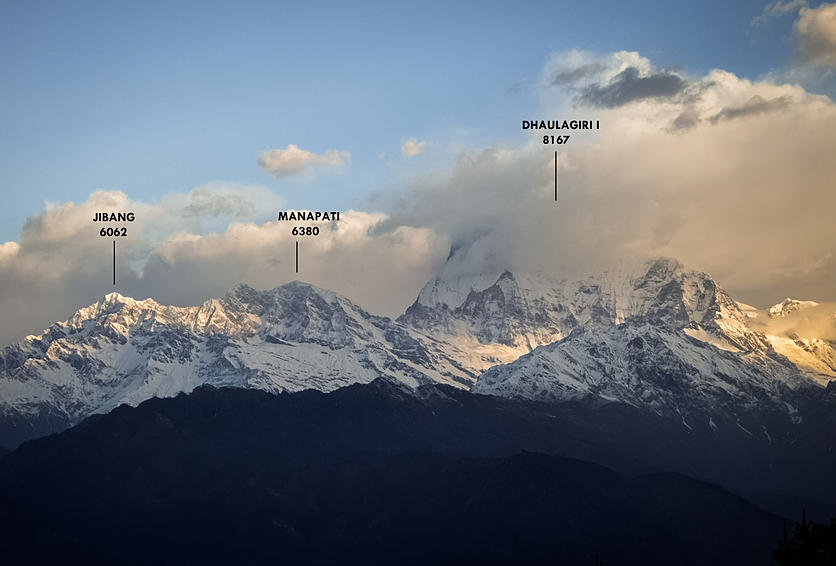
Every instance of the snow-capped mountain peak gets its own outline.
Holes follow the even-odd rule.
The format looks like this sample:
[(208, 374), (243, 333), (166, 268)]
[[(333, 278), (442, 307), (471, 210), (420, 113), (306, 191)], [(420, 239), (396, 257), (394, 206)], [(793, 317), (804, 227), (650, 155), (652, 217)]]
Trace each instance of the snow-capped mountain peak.
[(296, 281), (263, 292), (241, 284), (219, 299), (210, 299), (197, 306), (180, 307), (163, 305), (151, 299), (137, 300), (114, 292), (79, 310), (69, 318), (0, 351), (0, 418), (18, 421), (11, 438), (0, 438), (0, 444), (13, 445), (42, 427), (48, 430), (60, 429), (92, 413), (108, 411), (123, 403), (135, 405), (151, 397), (164, 397), (190, 391), (200, 385), (251, 387), (277, 392), (312, 388), (328, 391), (353, 383), (366, 383), (382, 376), (413, 387), (433, 380), (462, 387), (473, 378), (441, 353), (430, 353), (424, 342), (407, 328), (384, 317), (371, 315), (345, 297), (309, 284)]
[[(550, 292), (550, 304), (564, 307), (577, 327), (573, 332), (561, 327), (566, 337), (540, 346), (508, 363), (485, 369), (473, 387), (474, 392), (551, 401), (592, 397), (606, 401), (617, 401), (641, 407), (671, 418), (681, 418), (684, 426), (729, 424), (756, 409), (781, 415), (782, 422), (791, 422), (799, 398), (836, 378), (836, 351), (828, 341), (769, 335), (758, 322), (762, 315), (757, 309), (736, 303), (708, 274), (685, 267), (675, 260), (662, 259), (650, 260), (640, 267), (620, 264), (587, 276), (559, 281)], [(770, 311), (769, 316), (788, 316), (796, 311), (816, 307), (816, 302), (788, 300)]]
[(819, 303), (812, 301), (803, 301), (787, 298), (781, 302), (772, 306), (768, 310), (768, 315), (771, 317), (786, 317), (803, 310), (818, 306)]
[(654, 260), (613, 262), (595, 271), (571, 277), (549, 277), (541, 273), (513, 273), (505, 271), (497, 275), (474, 275), (437, 278), (426, 285), (416, 300), (398, 320), (425, 333), (443, 337), (442, 341), (457, 350), (448, 354), (462, 361), (471, 372), (478, 373), (498, 363), (507, 363), (539, 346), (560, 340), (577, 328), (608, 327), (638, 316), (678, 330), (688, 329), (691, 334), (728, 349), (747, 351), (769, 347), (763, 337), (749, 328), (746, 316), (732, 298), (706, 273), (691, 269), (672, 259), (658, 258)]

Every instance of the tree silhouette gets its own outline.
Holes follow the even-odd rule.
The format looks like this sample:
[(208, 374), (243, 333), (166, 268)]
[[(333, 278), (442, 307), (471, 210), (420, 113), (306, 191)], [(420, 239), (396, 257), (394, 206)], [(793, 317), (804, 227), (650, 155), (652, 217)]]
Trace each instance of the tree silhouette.
[(801, 523), (797, 523), (791, 537), (787, 537), (785, 528), (784, 538), (778, 542), (778, 547), (773, 553), (773, 557), (777, 566), (836, 566), (836, 519), (831, 519), (830, 524), (819, 524), (813, 521), (806, 521), (806, 513), (803, 513)]

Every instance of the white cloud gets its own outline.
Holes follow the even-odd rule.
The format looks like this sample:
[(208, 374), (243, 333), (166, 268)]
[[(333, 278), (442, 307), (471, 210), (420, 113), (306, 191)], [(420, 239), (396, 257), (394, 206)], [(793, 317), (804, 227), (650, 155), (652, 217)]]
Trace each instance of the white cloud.
[(751, 23), (752, 26), (757, 26), (765, 24), (769, 20), (790, 13), (807, 6), (807, 0), (777, 0), (766, 5), (762, 13), (754, 18)]
[(795, 24), (795, 29), (797, 37), (799, 54), (804, 62), (823, 66), (836, 67), (836, 3), (823, 4), (815, 8), (802, 8), (799, 13), (799, 17)]
[(259, 157), (258, 164), (263, 168), (279, 177), (287, 176), (299, 173), (308, 168), (317, 167), (340, 168), (350, 163), (350, 153), (345, 150), (330, 149), (318, 154), (300, 148), (294, 144), (290, 144), (284, 149), (280, 148), (266, 151)]
[(420, 141), (413, 137), (407, 140), (402, 144), (401, 149), (401, 153), (403, 157), (409, 158), (413, 157), (423, 152), (426, 142)]

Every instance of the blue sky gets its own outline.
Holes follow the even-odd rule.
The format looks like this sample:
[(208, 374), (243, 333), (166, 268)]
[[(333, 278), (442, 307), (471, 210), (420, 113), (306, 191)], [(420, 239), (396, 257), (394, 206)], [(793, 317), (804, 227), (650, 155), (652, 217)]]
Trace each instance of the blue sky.
[[(450, 157), (444, 148), (523, 140), (518, 121), (538, 109), (537, 96), (524, 83), (537, 77), (550, 53), (577, 48), (602, 53), (634, 49), (661, 67), (672, 66), (697, 75), (718, 67), (750, 79), (787, 66), (793, 57), (792, 13), (754, 28), (750, 21), (763, 11), (765, 2), (455, 2), (421, 3), (141, 2), (32, 2), (0, 4), (0, 185), (5, 200), (0, 212), (0, 241), (17, 240), (26, 217), (43, 211), (44, 202), (83, 201), (94, 189), (118, 189), (139, 200), (154, 201), (169, 193), (219, 181), (267, 185), (286, 200), (288, 206), (331, 209), (368, 208), (367, 194), (395, 189), (402, 177), (435, 167)], [(351, 165), (346, 174), (277, 179), (256, 165), (259, 153), (291, 144), (316, 152), (332, 148), (351, 151)], [(428, 152), (408, 161), (399, 154), (400, 144), (409, 137), (430, 141)]]

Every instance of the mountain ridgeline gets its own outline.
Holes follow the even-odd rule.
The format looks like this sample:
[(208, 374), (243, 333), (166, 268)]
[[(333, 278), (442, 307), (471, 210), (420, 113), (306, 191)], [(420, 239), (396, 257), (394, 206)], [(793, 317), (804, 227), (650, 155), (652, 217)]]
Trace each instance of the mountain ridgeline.
[[(757, 490), (836, 501), (833, 474), (834, 388), (828, 385), (836, 376), (836, 345), (816, 336), (769, 335), (757, 321), (816, 306), (812, 302), (789, 301), (764, 312), (736, 302), (708, 275), (666, 258), (645, 262), (612, 264), (597, 272), (571, 278), (555, 278), (531, 273), (457, 274), (446, 268), (423, 288), (415, 302), (396, 320), (373, 315), (338, 294), (297, 281), (263, 292), (242, 285), (220, 298), (192, 307), (163, 306), (151, 299), (135, 300), (114, 293), (0, 353), (0, 444), (12, 448), (24, 441), (60, 431), (91, 416), (155, 398), (171, 397), (202, 386), (247, 388), (276, 393), (312, 389), (328, 392), (382, 378), (412, 391), (435, 385), (550, 406), (551, 415), (578, 406), (594, 412), (605, 406), (637, 416), (634, 443), (622, 438), (634, 456), (609, 443), (609, 452), (591, 450), (588, 458), (626, 473), (636, 470), (676, 470), (735, 487), (755, 488), (748, 474), (758, 474)], [(653, 442), (662, 428), (698, 454), (664, 460), (635, 446)], [(600, 444), (604, 434), (592, 416), (579, 436)], [(549, 453), (568, 454), (564, 448)]]

